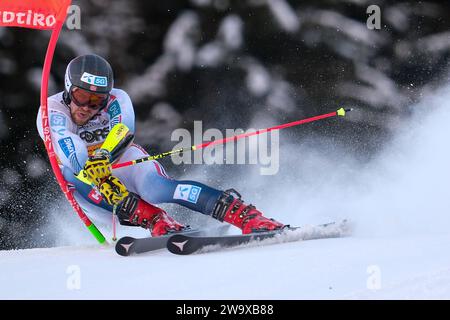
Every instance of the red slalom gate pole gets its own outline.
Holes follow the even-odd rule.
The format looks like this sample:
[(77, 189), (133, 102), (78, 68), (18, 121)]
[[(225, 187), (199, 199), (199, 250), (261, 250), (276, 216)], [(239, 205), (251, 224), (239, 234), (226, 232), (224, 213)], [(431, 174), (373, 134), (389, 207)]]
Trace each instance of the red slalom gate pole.
[(76, 201), (63, 176), (59, 167), (54, 149), (50, 132), (47, 101), (48, 95), (48, 83), (52, 61), (58, 38), (67, 15), (67, 10), (71, 4), (71, 0), (0, 0), (0, 13), (3, 13), (3, 18), (8, 15), (8, 19), (0, 19), (0, 26), (28, 28), (42, 30), (51, 30), (51, 35), (47, 49), (43, 69), (41, 81), (41, 92), (40, 97), (42, 117), (42, 123), (44, 135), (44, 141), (51, 165), (58, 182), (67, 199), (80, 218), (99, 243), (107, 242), (101, 233), (86, 215)]

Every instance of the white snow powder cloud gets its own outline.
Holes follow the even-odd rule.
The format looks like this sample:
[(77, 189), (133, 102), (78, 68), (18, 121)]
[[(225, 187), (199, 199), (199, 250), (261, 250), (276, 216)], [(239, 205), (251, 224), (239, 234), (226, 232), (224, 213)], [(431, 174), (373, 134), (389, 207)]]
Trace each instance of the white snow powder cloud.
[(394, 138), (375, 159), (368, 163), (362, 163), (335, 146), (332, 140), (325, 137), (314, 141), (288, 141), (287, 135), (280, 135), (280, 171), (276, 176), (260, 176), (258, 166), (211, 166), (191, 169), (181, 178), (199, 180), (224, 189), (233, 187), (242, 193), (245, 200), (254, 204), (268, 216), (293, 225), (307, 223), (316, 223), (343, 218), (347, 218), (355, 222), (356, 234), (377, 236), (400, 233), (425, 233), (446, 232), (450, 223), (450, 198), (448, 194), (450, 179), (450, 151), (447, 147), (450, 134), (450, 86), (427, 96), (411, 109), (417, 110), (417, 114), (400, 124)]

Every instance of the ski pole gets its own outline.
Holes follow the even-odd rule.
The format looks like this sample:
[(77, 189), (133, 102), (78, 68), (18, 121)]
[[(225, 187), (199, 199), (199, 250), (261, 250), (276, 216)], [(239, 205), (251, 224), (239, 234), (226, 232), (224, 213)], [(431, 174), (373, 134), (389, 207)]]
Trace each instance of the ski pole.
[(112, 167), (114, 169), (125, 167), (152, 160), (157, 160), (171, 155), (189, 151), (193, 151), (205, 148), (205, 147), (220, 144), (224, 144), (231, 141), (236, 141), (243, 138), (252, 136), (276, 130), (279, 130), (308, 123), (313, 122), (324, 119), (337, 116), (344, 117), (346, 113), (354, 110), (350, 108), (347, 109), (341, 108), (336, 111), (329, 113), (307, 118), (284, 124), (264, 129), (258, 130), (254, 132), (245, 133), (238, 135), (226, 138), (203, 143), (203, 144), (194, 145), (190, 147), (183, 148), (170, 151), (159, 154), (117, 164), (113, 164)]

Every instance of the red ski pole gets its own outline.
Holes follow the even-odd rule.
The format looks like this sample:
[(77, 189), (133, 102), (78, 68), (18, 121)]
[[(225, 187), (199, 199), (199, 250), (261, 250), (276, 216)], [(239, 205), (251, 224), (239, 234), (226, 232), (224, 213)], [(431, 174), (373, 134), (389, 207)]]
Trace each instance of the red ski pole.
[(279, 130), (308, 123), (313, 122), (324, 119), (337, 116), (344, 117), (346, 113), (352, 111), (352, 109), (347, 109), (341, 108), (336, 111), (329, 113), (307, 118), (284, 124), (264, 129), (258, 130), (253, 132), (245, 133), (230, 137), (222, 139), (211, 141), (185, 148), (178, 149), (152, 156), (142, 158), (125, 162), (118, 164), (113, 164), (111, 168), (115, 169), (133, 165), (146, 161), (157, 160), (173, 154), (182, 153), (182, 152), (199, 150), (209, 146), (220, 144), (224, 144), (231, 141), (236, 141), (243, 138), (257, 135), (275, 130)]

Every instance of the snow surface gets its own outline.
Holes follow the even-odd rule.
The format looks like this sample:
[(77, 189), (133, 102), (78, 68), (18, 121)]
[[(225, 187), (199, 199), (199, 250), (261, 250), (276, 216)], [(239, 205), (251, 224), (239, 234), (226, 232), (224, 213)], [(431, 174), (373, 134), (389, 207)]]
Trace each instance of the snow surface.
[[(270, 178), (248, 173), (247, 178), (234, 182), (236, 188), (276, 219), (295, 225), (326, 222), (346, 217), (354, 223), (354, 231), (350, 237), (277, 244), (261, 247), (231, 249), (188, 256), (175, 256), (164, 250), (126, 258), (116, 255), (112, 247), (98, 247), (72, 214), (69, 222), (63, 220), (70, 215), (58, 212), (59, 216), (49, 228), (63, 239), (64, 247), (10, 251), (0, 251), (0, 299), (352, 299), (450, 299), (450, 228), (450, 151), (448, 147), (450, 112), (450, 87), (433, 93), (419, 104), (410, 108), (417, 115), (403, 124), (399, 123), (396, 139), (368, 164), (360, 165), (333, 147), (332, 141), (297, 142), (288, 153), (281, 156), (292, 167), (285, 173), (285, 163), (280, 163), (280, 173)], [(198, 172), (187, 172), (194, 179), (206, 171), (200, 167)], [(291, 146), (281, 144), (280, 152)], [(120, 228), (120, 234), (127, 234), (127, 229)], [(232, 171), (227, 166), (226, 175)], [(260, 172), (250, 169), (246, 172)]]
[[(449, 299), (450, 293), (450, 255), (445, 254), (450, 238), (448, 234), (444, 235), (404, 237), (362, 237), (307, 241), (260, 247), (233, 249), (189, 256), (175, 256), (164, 250), (152, 253), (127, 258), (116, 255), (111, 247), (99, 248), (95, 246), (67, 247), (0, 252), (2, 264), (0, 299), (250, 299), (336, 299), (382, 298)], [(79, 270), (79, 287), (74, 289), (70, 282), (75, 274), (73, 270)], [(378, 269), (379, 279), (372, 285), (371, 279), (374, 275), (370, 269)]]

